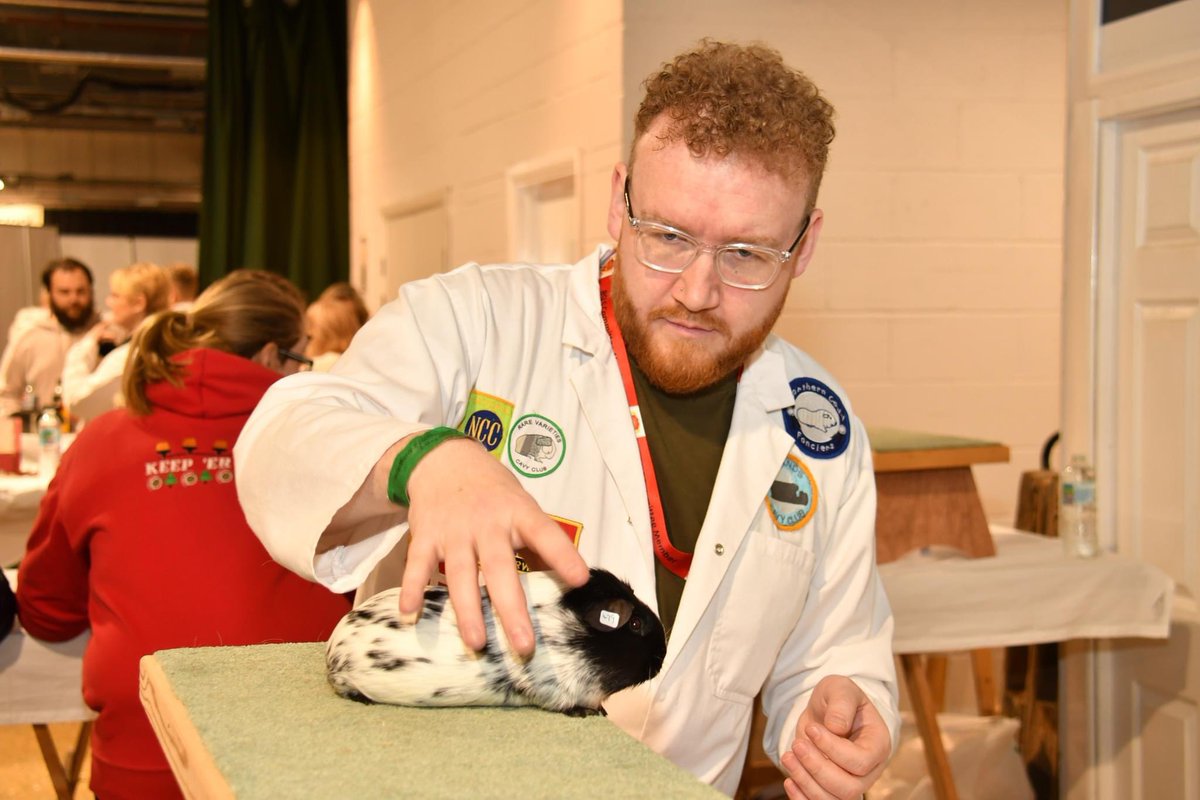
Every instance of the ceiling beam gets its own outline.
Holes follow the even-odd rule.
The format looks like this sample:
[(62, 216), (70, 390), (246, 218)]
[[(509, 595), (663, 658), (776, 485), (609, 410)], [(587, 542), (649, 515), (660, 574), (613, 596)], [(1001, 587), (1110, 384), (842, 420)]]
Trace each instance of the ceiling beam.
[(204, 5), (173, 3), (136, 3), (114, 2), (92, 2), (88, 0), (3, 0), (0, 5), (45, 9), (72, 10), (115, 14), (183, 17), (205, 19), (208, 11)]
[(143, 54), (59, 50), (40, 48), (28, 48), (0, 46), (0, 61), (9, 61), (31, 63), (47, 63), (130, 68), (164, 69), (179, 75), (189, 75), (204, 76), (207, 60), (202, 57), (170, 56)]

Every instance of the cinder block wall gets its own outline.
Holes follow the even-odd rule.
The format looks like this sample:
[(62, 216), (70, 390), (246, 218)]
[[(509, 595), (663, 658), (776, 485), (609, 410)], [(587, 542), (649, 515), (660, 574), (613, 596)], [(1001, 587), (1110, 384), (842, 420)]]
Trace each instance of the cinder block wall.
[(846, 386), (853, 404), (868, 424), (995, 439), (1012, 447), (1012, 462), (975, 469), (989, 518), (1012, 523), (1020, 472), (1035, 467), (1042, 442), (1058, 426), (1062, 189), (1065, 112), (1066, 0), (853, 0), (762, 0), (734, 5), (721, 0), (536, 0), (519, 4), (465, 0), (452, 6), (360, 1), (351, 5), (352, 274), (374, 305), (382, 301), (388, 268), (384, 210), (435, 195), (444, 198), (448, 221), (447, 264), (503, 259), (508, 245), (503, 172), (514, 164), (568, 148), (580, 150), (583, 242), (603, 241), (609, 170), (628, 150), (629, 124), (645, 76), (661, 62), (703, 36), (770, 43), (818, 83), (838, 108), (838, 133), (821, 197), (828, 220), (815, 262), (794, 286), (778, 331), (823, 361)]
[(517, 164), (567, 150), (577, 151), (580, 159), (581, 240), (588, 244), (606, 241), (604, 226), (610, 172), (618, 156), (620, 137), (621, 6), (613, 1), (535, 0), (521, 3), (468, 0), (451, 4), (359, 0), (350, 4), (352, 274), (374, 306), (385, 300), (388, 231), (385, 216), (392, 209), (439, 196), (444, 199), (449, 226), (447, 265), (504, 260), (507, 254), (506, 170)]

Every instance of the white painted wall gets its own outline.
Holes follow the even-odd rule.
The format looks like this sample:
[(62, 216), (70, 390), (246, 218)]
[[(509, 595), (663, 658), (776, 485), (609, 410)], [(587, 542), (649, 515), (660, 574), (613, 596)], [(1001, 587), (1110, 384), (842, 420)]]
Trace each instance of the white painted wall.
[(350, 125), (352, 276), (373, 308), (388, 299), (385, 213), (392, 207), (421, 206), (421, 199), (444, 193), (448, 219), (447, 264), (429, 264), (426, 275), (469, 260), (483, 262), (507, 259), (506, 169), (563, 150), (579, 150), (581, 163), (580, 195), (584, 246), (605, 240), (604, 214), (608, 198), (608, 178), (620, 147), (621, 6), (614, 0), (532, 0), (498, 3), (476, 0), (441, 3), (396, 3), (385, 0), (358, 0), (350, 3), (351, 56)]
[(448, 264), (506, 259), (505, 169), (567, 148), (580, 150), (583, 248), (606, 239), (604, 219), (611, 165), (625, 156), (641, 81), (655, 66), (705, 35), (740, 41), (764, 40), (816, 80), (838, 109), (838, 131), (820, 201), (828, 219), (816, 259), (794, 288), (778, 330), (824, 362), (845, 385), (866, 423), (994, 439), (1012, 447), (1012, 462), (975, 469), (989, 517), (1012, 522), (1020, 472), (1035, 467), (1041, 444), (1058, 426), (1059, 332), (1067, 0), (853, 0), (772, 0), (735, 4), (719, 0), (541, 0), (412, 4), (357, 0), (351, 7), (351, 190), (352, 276), (374, 307), (387, 298), (385, 210), (444, 192), (447, 210)]

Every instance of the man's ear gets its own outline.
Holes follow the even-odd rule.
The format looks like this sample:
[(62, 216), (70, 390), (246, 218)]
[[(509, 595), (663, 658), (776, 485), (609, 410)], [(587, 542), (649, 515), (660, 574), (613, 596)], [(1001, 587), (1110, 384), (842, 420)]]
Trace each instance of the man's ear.
[(794, 258), (793, 279), (799, 277), (805, 270), (815, 251), (816, 245), (823, 227), (823, 211), (815, 208), (811, 213), (808, 229), (805, 233), (804, 237)]
[(619, 240), (626, 215), (624, 192), (625, 181), (628, 169), (624, 163), (619, 163), (614, 166), (612, 174), (610, 204), (607, 222), (607, 229), (613, 243)]
[(265, 367), (272, 369), (276, 368), (280, 360), (278, 352), (278, 346), (273, 342), (266, 342), (255, 354), (251, 356), (250, 360)]

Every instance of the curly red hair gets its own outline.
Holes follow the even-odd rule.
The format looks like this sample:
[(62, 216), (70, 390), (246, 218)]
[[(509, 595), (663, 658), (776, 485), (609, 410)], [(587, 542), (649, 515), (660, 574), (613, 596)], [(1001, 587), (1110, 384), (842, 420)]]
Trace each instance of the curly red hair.
[(807, 177), (810, 182), (807, 206), (813, 207), (834, 134), (834, 107), (821, 95), (815, 84), (801, 72), (787, 66), (778, 51), (763, 45), (739, 45), (704, 39), (696, 49), (676, 57), (644, 81), (645, 95), (635, 118), (634, 145), (660, 116), (666, 114), (667, 126), (658, 138), (663, 145), (682, 140), (696, 157), (737, 155), (759, 163), (766, 171), (790, 179)]

